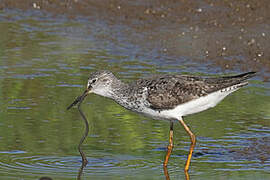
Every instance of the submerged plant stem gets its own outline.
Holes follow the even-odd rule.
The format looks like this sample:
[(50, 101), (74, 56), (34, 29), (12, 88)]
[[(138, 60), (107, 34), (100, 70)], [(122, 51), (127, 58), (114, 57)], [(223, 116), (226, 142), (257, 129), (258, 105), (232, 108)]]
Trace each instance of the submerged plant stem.
[(87, 120), (80, 107), (82, 102), (84, 101), (80, 101), (78, 105), (78, 109), (80, 114), (82, 117), (85, 123), (85, 130), (84, 134), (81, 139), (78, 146), (78, 149), (82, 158), (82, 166), (86, 166), (88, 162), (86, 157), (84, 153), (81, 149), (81, 146), (85, 139), (88, 135), (89, 131), (89, 125)]

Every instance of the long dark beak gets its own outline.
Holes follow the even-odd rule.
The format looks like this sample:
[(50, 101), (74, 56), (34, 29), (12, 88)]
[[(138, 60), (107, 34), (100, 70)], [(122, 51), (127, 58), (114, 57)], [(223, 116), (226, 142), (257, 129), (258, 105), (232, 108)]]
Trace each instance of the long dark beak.
[(91, 93), (91, 90), (90, 89), (86, 89), (81, 96), (78, 96), (72, 104), (67, 107), (67, 111), (68, 110), (72, 107), (76, 105), (80, 102), (82, 102), (87, 95)]

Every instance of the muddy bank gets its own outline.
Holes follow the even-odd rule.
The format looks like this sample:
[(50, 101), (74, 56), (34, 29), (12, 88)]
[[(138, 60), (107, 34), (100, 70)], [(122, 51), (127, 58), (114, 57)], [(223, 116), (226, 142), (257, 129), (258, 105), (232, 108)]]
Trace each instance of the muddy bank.
[(148, 54), (154, 50), (162, 56), (167, 57), (176, 61), (183, 57), (187, 60), (208, 64), (208, 66), (220, 67), (222, 71), (233, 70), (245, 71), (254, 70), (259, 71), (264, 80), (268, 80), (270, 71), (270, 54), (269, 50), (270, 46), (270, 6), (267, 0), (234, 1), (234, 0), (221, 1), (201, 0), (167, 0), (169, 1), (155, 0), (146, 1), (140, 0), (136, 1), (126, 0), (105, 0), (101, 1), (89, 0), (67, 0), (63, 1), (45, 0), (19, 0), (15, 1), (11, 0), (0, 0), (0, 6), (2, 14), (6, 8), (12, 9), (33, 10), (52, 13), (57, 16), (63, 14), (72, 19), (83, 16), (89, 18), (89, 21), (94, 18), (107, 23), (113, 32), (111, 37), (106, 36), (98, 38), (105, 41), (108, 39), (117, 41), (118, 33), (125, 37), (124, 40), (135, 45), (142, 47), (143, 51), (138, 53)]

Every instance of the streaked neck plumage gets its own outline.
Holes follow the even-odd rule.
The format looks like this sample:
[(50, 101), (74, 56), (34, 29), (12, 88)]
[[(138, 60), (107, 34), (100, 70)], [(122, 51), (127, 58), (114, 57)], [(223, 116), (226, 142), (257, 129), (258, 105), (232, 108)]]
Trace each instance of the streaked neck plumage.
[(129, 85), (123, 82), (117, 78), (115, 77), (113, 77), (109, 83), (105, 86), (101, 88), (97, 88), (93, 89), (93, 93), (109, 98), (110, 98), (116, 101), (122, 98), (123, 98), (123, 93), (122, 93), (124, 89), (128, 89)]

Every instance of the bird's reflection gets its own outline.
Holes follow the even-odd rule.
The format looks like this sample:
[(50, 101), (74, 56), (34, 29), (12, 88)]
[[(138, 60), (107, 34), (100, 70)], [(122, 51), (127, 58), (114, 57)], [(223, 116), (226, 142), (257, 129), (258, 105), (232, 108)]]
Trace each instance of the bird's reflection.
[[(170, 176), (169, 175), (167, 166), (163, 166), (164, 174), (164, 175), (166, 179), (166, 180), (170, 180)], [(190, 180), (189, 174), (187, 170), (186, 172), (184, 169), (185, 179), (186, 180)]]

